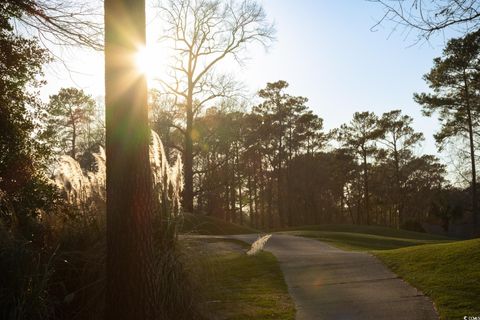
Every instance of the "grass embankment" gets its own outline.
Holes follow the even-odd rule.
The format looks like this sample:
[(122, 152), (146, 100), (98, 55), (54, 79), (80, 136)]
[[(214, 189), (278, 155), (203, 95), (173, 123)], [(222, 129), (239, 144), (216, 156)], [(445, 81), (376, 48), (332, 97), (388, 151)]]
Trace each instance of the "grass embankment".
[(464, 319), (464, 316), (480, 316), (480, 239), (451, 243), (419, 246), (393, 250), (372, 252), (394, 272), (428, 296), (434, 301), (442, 319)]
[(249, 227), (227, 222), (211, 217), (203, 215), (185, 214), (180, 232), (180, 233), (185, 234), (219, 235), (247, 234), (252, 233), (258, 233), (258, 230)]
[[(196, 249), (196, 263), (203, 266), (197, 274), (202, 283), (206, 308), (211, 319), (233, 319), (237, 320), (244, 319), (295, 319), (295, 310), (293, 302), (290, 297), (283, 276), (276, 259), (271, 253), (262, 252), (255, 256), (246, 256), (245, 251), (249, 248), (243, 242), (232, 240), (208, 239), (209, 245), (203, 240), (203, 244), (197, 242), (196, 246), (207, 247), (212, 244), (221, 246), (211, 248), (206, 253)], [(222, 242), (227, 245), (222, 247)]]
[(300, 227), (295, 231), (285, 231), (290, 234), (312, 238), (326, 242), (342, 249), (359, 251), (382, 250), (386, 250), (419, 245), (436, 243), (449, 242), (453, 241), (453, 239), (441, 236), (403, 230), (398, 230), (390, 228), (374, 226), (340, 225), (319, 225), (317, 226), (310, 226)]
[(370, 251), (394, 272), (433, 300), (442, 319), (462, 319), (466, 316), (480, 316), (480, 239), (464, 241), (457, 241), (445, 237), (408, 231), (372, 226), (325, 225), (304, 227), (299, 231), (288, 231), (291, 233), (316, 239), (327, 242), (342, 249), (360, 251)]

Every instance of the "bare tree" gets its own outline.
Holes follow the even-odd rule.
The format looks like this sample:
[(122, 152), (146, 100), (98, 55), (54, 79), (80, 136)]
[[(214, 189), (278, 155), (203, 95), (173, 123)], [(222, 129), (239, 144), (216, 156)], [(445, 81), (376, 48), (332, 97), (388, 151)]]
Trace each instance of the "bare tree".
[(105, 69), (106, 115), (107, 238), (106, 285), (106, 319), (156, 319), (155, 306), (156, 297), (154, 272), (152, 222), (153, 203), (152, 176), (149, 160), (150, 129), (148, 123), (146, 78), (137, 71), (134, 57), (139, 48), (145, 45), (145, 2), (141, 0), (105, 0)]
[(418, 31), (418, 39), (427, 39), (435, 33), (448, 29), (453, 29), (464, 34), (480, 29), (480, 1), (474, 0), (438, 0), (434, 1), (430, 0), (366, 0), (368, 1), (380, 4), (384, 9), (384, 14), (372, 29), (385, 22), (393, 22), (395, 25), (404, 27), (408, 29), (413, 29)]
[(220, 62), (227, 59), (232, 59), (241, 63), (245, 57), (243, 55), (248, 44), (256, 42), (267, 47), (274, 38), (274, 26), (267, 21), (263, 8), (253, 0), (231, 1), (209, 0), (170, 0), (161, 9), (164, 18), (163, 22), (166, 27), (165, 33), (162, 39), (168, 43), (174, 53), (168, 78), (161, 81), (164, 88), (176, 97), (176, 103), (183, 109), (184, 121), (182, 131), (185, 137), (183, 150), (185, 183), (183, 209), (188, 212), (193, 212), (193, 161), (194, 157), (192, 136), (195, 119), (204, 106), (220, 98), (230, 97), (237, 92), (238, 84), (231, 76), (219, 73), (216, 69)]
[(99, 50), (103, 49), (102, 37), (103, 35), (103, 25), (101, 8), (101, 1), (91, 1), (57, 0), (6, 0), (1, 2), (3, 7), (15, 21), (15, 25), (19, 31), (28, 33), (37, 38), (48, 49), (50, 45), (65, 45), (80, 46), (92, 48)]

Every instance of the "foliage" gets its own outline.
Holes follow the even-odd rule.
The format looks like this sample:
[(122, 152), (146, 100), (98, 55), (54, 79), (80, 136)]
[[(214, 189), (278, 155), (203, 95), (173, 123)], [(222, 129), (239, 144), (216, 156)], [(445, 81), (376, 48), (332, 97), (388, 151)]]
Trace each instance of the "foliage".
[(38, 97), (38, 90), (42, 84), (42, 65), (50, 60), (45, 50), (41, 49), (35, 40), (27, 39), (16, 35), (9, 19), (11, 15), (21, 15), (19, 9), (8, 2), (0, 7), (0, 46), (1, 50), (0, 71), (0, 126), (1, 130), (0, 141), (0, 218), (7, 228), (11, 228), (27, 239), (38, 237), (38, 225), (35, 220), (42, 210), (47, 211), (52, 210), (60, 200), (54, 187), (49, 184), (44, 174), (50, 153), (41, 137), (41, 129), (35, 118), (42, 110), (42, 105)]
[(445, 232), (448, 232), (449, 224), (458, 218), (462, 216), (464, 209), (465, 197), (461, 190), (455, 189), (454, 188), (448, 189), (439, 190), (434, 197), (431, 204), (430, 211), (432, 215), (436, 216), (442, 220), (442, 226)]
[[(194, 177), (196, 210), (226, 221), (266, 229), (273, 227), (325, 223), (367, 223), (367, 211), (370, 223), (399, 227), (406, 226), (405, 221), (421, 223), (428, 219), (430, 203), (434, 194), (445, 186), (445, 167), (433, 156), (415, 154), (416, 148), (423, 138), (422, 134), (413, 130), (411, 117), (403, 114), (398, 110), (387, 112), (380, 116), (367, 112), (355, 114), (350, 124), (345, 125), (329, 134), (322, 132), (323, 120), (307, 108), (307, 98), (287, 94), (288, 84), (285, 80), (269, 84), (259, 92), (263, 101), (249, 111), (239, 111), (239, 107), (224, 104), (208, 109), (203, 116), (197, 117), (194, 129), (195, 148)], [(168, 154), (174, 154), (183, 140), (181, 131), (174, 123), (169, 131), (163, 133), (171, 143)], [(173, 109), (163, 108), (161, 113), (155, 113), (154, 125), (158, 125), (160, 120), (169, 122), (174, 121), (177, 112)], [(335, 137), (340, 144), (327, 145)], [(157, 111), (160, 102), (156, 99)], [(366, 210), (367, 194), (369, 206)]]
[[(434, 65), (431, 71), (423, 77), (431, 89), (433, 89), (433, 93), (418, 93), (414, 95), (416, 101), (421, 104), (423, 113), (427, 116), (431, 116), (435, 113), (438, 113), (438, 119), (442, 125), (441, 130), (435, 136), (440, 148), (445, 139), (459, 135), (468, 135), (468, 123), (471, 121), (473, 126), (478, 126), (478, 104), (476, 103), (477, 95), (476, 91), (478, 79), (480, 75), (478, 70), (480, 49), (480, 33), (472, 33), (463, 38), (453, 39), (448, 42), (446, 47), (443, 52), (443, 57), (434, 58)], [(471, 113), (471, 119), (469, 119), (469, 113)]]
[(363, 177), (363, 195), (364, 209), (362, 213), (357, 216), (357, 223), (363, 223), (370, 224), (370, 203), (369, 162), (368, 164), (369, 158), (374, 157), (377, 151), (376, 140), (380, 137), (382, 133), (379, 127), (377, 126), (378, 120), (377, 116), (371, 112), (355, 112), (353, 118), (349, 125), (343, 124), (338, 131), (338, 140), (343, 143), (344, 148), (352, 152), (354, 156), (360, 158), (362, 163)]
[(231, 75), (218, 73), (216, 67), (222, 62), (229, 59), (233, 59), (240, 62), (243, 54), (249, 45), (256, 42), (266, 46), (273, 40), (274, 28), (268, 21), (262, 6), (255, 1), (248, 0), (234, 1), (222, 1), (168, 0), (160, 6), (165, 28), (162, 39), (172, 51), (173, 60), (170, 65), (169, 78), (160, 80), (166, 92), (172, 97), (173, 107), (179, 109), (181, 116), (180, 120), (175, 125), (183, 136), (181, 147), (184, 157), (185, 190), (183, 199), (184, 209), (188, 212), (193, 212), (194, 185), (194, 130), (196, 119), (208, 105), (222, 99), (232, 99), (239, 95), (239, 85)]
[(0, 241), (2, 245), (0, 249), (0, 270), (2, 270), (2, 275), (0, 278), (0, 317), (3, 319), (36, 319), (47, 318), (51, 314), (55, 301), (49, 297), (48, 290), (48, 285), (51, 280), (52, 267), (51, 262), (42, 261), (34, 247), (26, 241), (15, 239), (8, 232), (3, 225), (0, 225)]
[(413, 149), (424, 139), (422, 133), (416, 132), (412, 127), (413, 119), (407, 115), (402, 115), (400, 110), (394, 110), (389, 112), (385, 112), (379, 120), (379, 126), (382, 133), (380, 142), (385, 148), (382, 155), (384, 164), (387, 168), (390, 167), (387, 171), (390, 176), (393, 176), (394, 184), (390, 191), (392, 201), (398, 216), (396, 218), (398, 226), (404, 224), (403, 220), (406, 194), (405, 185), (409, 173), (406, 170), (407, 164), (414, 158)]
[[(34, 241), (27, 241), (19, 238), (1, 224), (0, 240), (3, 244), (0, 253), (0, 267), (3, 272), (1, 277), (0, 308), (7, 319), (30, 319), (34, 318), (69, 319), (99, 319), (103, 317), (105, 292), (105, 257), (106, 251), (105, 234), (105, 153), (94, 154), (96, 161), (96, 172), (84, 172), (77, 161), (68, 156), (62, 156), (55, 171), (56, 184), (62, 191), (65, 198), (69, 203), (57, 208), (54, 212), (43, 213), (42, 219), (31, 220), (39, 230)], [(164, 161), (161, 143), (158, 139), (152, 139), (151, 152), (151, 165), (157, 181), (158, 203), (154, 228), (155, 232), (155, 271), (151, 276), (164, 285), (158, 288), (159, 299), (156, 306), (165, 318), (192, 319), (200, 318), (190, 282), (191, 275), (186, 270), (182, 253), (176, 242), (179, 207), (179, 198), (181, 183), (181, 162), (171, 167)]]
[(470, 181), (472, 198), (471, 207), (473, 225), (477, 224), (479, 213), (479, 198), (477, 192), (476, 151), (478, 147), (476, 141), (480, 124), (480, 110), (478, 85), (480, 77), (479, 67), (480, 49), (480, 32), (476, 31), (461, 38), (449, 40), (443, 52), (443, 57), (434, 58), (434, 67), (424, 78), (434, 93), (426, 93), (414, 94), (415, 100), (422, 105), (422, 112), (429, 117), (436, 113), (441, 124), (441, 130), (434, 135), (440, 150), (445, 142), (452, 138), (459, 137), (465, 140), (467, 153), (469, 157), (470, 167)]
[[(284, 81), (268, 84), (262, 92), (265, 101), (257, 106), (249, 113), (224, 110), (220, 108), (211, 109), (197, 121), (198, 143), (198, 153), (196, 161), (198, 177), (198, 209), (212, 214), (227, 221), (233, 221), (242, 224), (248, 221), (255, 227), (277, 224), (292, 224), (293, 217), (289, 190), (294, 181), (288, 165), (296, 157), (306, 153), (313, 156), (324, 144), (326, 139), (322, 131), (322, 120), (305, 107), (306, 98), (289, 95), (285, 91), (289, 84)], [(279, 203), (283, 197), (285, 206)]]
[(103, 128), (94, 125), (95, 107), (95, 102), (92, 97), (86, 94), (83, 90), (75, 88), (61, 88), (57, 94), (50, 96), (50, 100), (47, 111), (48, 112), (45, 135), (50, 138), (50, 149), (56, 150), (57, 154), (68, 154), (74, 159), (78, 160), (80, 155), (91, 152), (96, 148), (105, 144), (101, 141)]

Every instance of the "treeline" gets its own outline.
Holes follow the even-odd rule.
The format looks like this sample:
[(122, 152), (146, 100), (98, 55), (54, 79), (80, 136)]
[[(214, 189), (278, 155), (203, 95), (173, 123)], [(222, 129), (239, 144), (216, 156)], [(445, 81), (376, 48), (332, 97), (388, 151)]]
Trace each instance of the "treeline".
[[(416, 153), (424, 135), (413, 130), (411, 117), (395, 109), (378, 116), (368, 111), (355, 113), (351, 121), (330, 132), (323, 132), (322, 120), (306, 108), (307, 98), (288, 95), (285, 91), (288, 85), (284, 80), (269, 85), (258, 93), (263, 102), (251, 108), (250, 112), (230, 101), (234, 91), (224, 92), (202, 98), (202, 87), (189, 86), (185, 91), (172, 90), (172, 86), (163, 84), (164, 91), (153, 92), (151, 102), (153, 126), (171, 150), (175, 149), (184, 155), (185, 188), (183, 209), (215, 215), (226, 220), (268, 228), (310, 223), (339, 222), (362, 224), (373, 224), (420, 229), (420, 223), (432, 217), (440, 218), (445, 230), (451, 221), (463, 216), (466, 223), (476, 227), (479, 214), (479, 204), (477, 176), (478, 151), (480, 147), (480, 81), (480, 30), (448, 41), (442, 56), (434, 59), (432, 70), (423, 77), (432, 91), (425, 93), (415, 93), (414, 98), (425, 116), (437, 116), (441, 128), (434, 135), (439, 151), (446, 151), (454, 161), (454, 188), (446, 178), (446, 168), (435, 156)], [(186, 100), (186, 91), (199, 93)]]
[[(375, 224), (397, 227), (418, 228), (418, 223), (427, 220), (433, 204), (446, 189), (445, 166), (433, 155), (419, 155), (415, 152), (424, 136), (412, 128), (412, 118), (396, 109), (378, 116), (370, 112), (356, 112), (351, 121), (327, 133), (323, 128), (323, 120), (306, 107), (307, 98), (289, 95), (286, 91), (289, 83), (278, 80), (258, 92), (262, 102), (248, 111), (232, 111), (231, 105), (208, 109), (203, 116), (198, 117), (194, 130), (195, 151), (194, 174), (195, 210), (229, 221), (265, 229), (306, 224), (333, 223)], [(162, 136), (162, 140), (168, 142), (167, 149), (182, 151), (182, 136), (174, 122), (175, 116), (157, 99), (152, 99), (153, 126)]]

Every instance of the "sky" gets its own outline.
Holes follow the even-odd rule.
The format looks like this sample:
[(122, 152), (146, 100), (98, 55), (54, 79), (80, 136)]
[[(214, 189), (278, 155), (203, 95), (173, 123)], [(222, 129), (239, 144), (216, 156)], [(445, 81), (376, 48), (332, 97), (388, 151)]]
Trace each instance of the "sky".
[[(422, 117), (419, 106), (413, 100), (413, 93), (429, 91), (421, 77), (431, 69), (433, 58), (441, 55), (446, 39), (440, 35), (429, 41), (415, 44), (416, 36), (401, 29), (393, 32), (394, 25), (384, 24), (375, 31), (370, 30), (382, 15), (382, 8), (377, 4), (362, 0), (340, 0), (336, 1), (318, 0), (263, 0), (262, 3), (269, 19), (274, 21), (277, 31), (276, 40), (267, 51), (259, 47), (251, 47), (248, 52), (249, 58), (243, 67), (235, 69), (237, 78), (243, 81), (250, 92), (254, 93), (265, 86), (267, 82), (286, 80), (290, 85), (287, 91), (293, 95), (305, 96), (309, 99), (308, 106), (324, 120), (325, 129), (329, 130), (349, 121), (355, 111), (372, 111), (378, 115), (396, 108), (413, 117), (415, 130), (424, 132), (426, 139), (418, 153), (437, 154), (433, 136), (438, 127), (437, 118)], [(78, 86), (96, 98), (103, 95), (103, 54), (77, 49), (58, 49), (70, 72), (65, 74), (63, 64), (57, 63), (48, 68), (46, 74), (48, 83), (43, 93), (45, 99), (63, 86)], [(155, 41), (154, 23), (147, 28), (150, 43)]]

